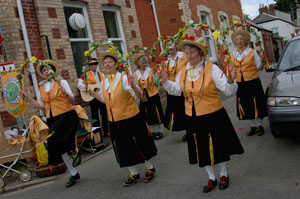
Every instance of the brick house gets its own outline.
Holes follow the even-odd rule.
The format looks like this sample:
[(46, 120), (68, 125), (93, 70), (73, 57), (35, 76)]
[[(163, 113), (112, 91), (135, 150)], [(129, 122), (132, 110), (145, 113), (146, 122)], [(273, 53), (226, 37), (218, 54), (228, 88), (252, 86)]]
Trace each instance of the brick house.
[[(81, 74), (82, 63), (85, 62), (83, 54), (89, 47), (92, 42), (101, 40), (105, 41), (110, 40), (121, 49), (125, 53), (129, 52), (137, 46), (151, 47), (158, 35), (158, 28), (161, 35), (172, 35), (191, 20), (198, 22), (204, 22), (222, 30), (237, 20), (243, 22), (240, 0), (144, 0), (53, 0), (49, 1), (41, 0), (0, 0), (0, 25), (5, 43), (5, 47), (7, 60), (3, 60), (5, 56), (0, 54), (0, 64), (9, 61), (13, 61), (17, 68), (29, 55), (36, 56), (41, 56), (46, 59), (51, 58), (59, 63), (61, 67), (61, 75), (67, 80), (75, 95), (78, 103), (80, 103), (80, 95), (76, 89), (77, 83), (77, 79)], [(16, 120), (6, 112), (3, 98), (0, 98), (0, 115), (5, 128), (16, 124)], [(85, 26), (82, 30), (74, 31), (73, 27), (70, 25), (69, 18), (73, 13), (80, 13), (84, 18), (85, 22)], [(216, 61), (216, 46), (209, 31), (202, 34), (210, 48), (209, 54), (211, 61)], [(32, 90), (31, 95), (35, 97), (34, 86), (34, 81), (40, 82), (41, 78), (37, 76), (37, 80), (32, 80), (31, 76), (28, 72), (25, 78), (25, 88)], [(27, 104), (27, 108), (25, 116), (27, 122), (32, 114), (38, 114), (38, 110)], [(104, 48), (99, 48), (92, 56), (99, 57), (102, 52), (107, 50)], [(26, 25), (26, 30), (20, 25), (23, 18)], [(199, 34), (189, 30), (188, 34)], [(154, 9), (156, 14), (157, 22), (155, 22)], [(27, 42), (30, 48), (25, 48)], [(0, 89), (2, 92), (2, 85)]]
[[(91, 43), (100, 40), (106, 41), (109, 39), (126, 53), (128, 49), (132, 49), (137, 45), (142, 46), (140, 32), (136, 14), (134, 0), (98, 0), (100, 1), (88, 0), (75, 1), (67, 0), (53, 0), (49, 1), (41, 0), (0, 0), (0, 24), (2, 31), (2, 35), (5, 42), (6, 55), (9, 60), (4, 60), (4, 56), (0, 54), (0, 63), (13, 60), (17, 68), (28, 57), (28, 50), (26, 50), (20, 19), (24, 18), (19, 13), (17, 1), (21, 2), (22, 9), (25, 22), (32, 56), (41, 56), (46, 59), (50, 57), (45, 37), (47, 35), (49, 42), (49, 47), (53, 60), (57, 61), (61, 67), (61, 74), (68, 82), (76, 97), (78, 102), (80, 102), (80, 96), (77, 90), (77, 79), (81, 74), (81, 70), (84, 59), (83, 55), (84, 51), (88, 49)], [(68, 19), (74, 13), (80, 13), (85, 19), (86, 24), (85, 28), (79, 31), (74, 31), (69, 24)], [(16, 119), (10, 116), (5, 109), (3, 98), (0, 98), (0, 114), (3, 121), (4, 127), (16, 125)], [(32, 114), (38, 114), (38, 110), (27, 104), (27, 109), (25, 115), (27, 122)], [(25, 78), (25, 85), (26, 89), (34, 90), (32, 81), (29, 72)], [(98, 48), (96, 52), (93, 56), (100, 57), (101, 52), (108, 50), (104, 48)], [(36, 80), (40, 81), (42, 79), (38, 76)], [(30, 92), (33, 97), (35, 92)]]
[[(178, 29), (183, 27), (192, 20), (198, 23), (206, 23), (218, 29), (225, 30), (234, 20), (238, 20), (243, 23), (243, 18), (240, 0), (168, 0), (143, 0), (139, 1), (135, 1), (135, 3), (142, 39), (144, 46), (150, 47), (157, 38), (158, 32), (157, 24), (158, 24), (161, 35), (174, 35), (178, 30)], [(211, 32), (207, 31), (201, 36), (205, 38), (206, 43), (209, 47), (209, 57), (211, 61), (216, 62), (217, 58), (216, 48)], [(186, 33), (200, 36), (200, 32), (195, 33), (192, 29)], [(155, 22), (155, 11), (157, 16), (157, 22)], [(153, 7), (153, 3), (155, 3), (155, 10), (152, 9)]]

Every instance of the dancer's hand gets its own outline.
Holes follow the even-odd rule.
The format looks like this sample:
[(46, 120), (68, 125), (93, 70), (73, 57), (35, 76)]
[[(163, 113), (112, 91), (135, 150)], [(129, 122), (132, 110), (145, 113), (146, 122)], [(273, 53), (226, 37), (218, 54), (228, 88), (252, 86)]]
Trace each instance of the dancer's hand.
[(235, 69), (231, 69), (231, 74), (232, 80), (235, 80), (236, 78), (236, 70)]

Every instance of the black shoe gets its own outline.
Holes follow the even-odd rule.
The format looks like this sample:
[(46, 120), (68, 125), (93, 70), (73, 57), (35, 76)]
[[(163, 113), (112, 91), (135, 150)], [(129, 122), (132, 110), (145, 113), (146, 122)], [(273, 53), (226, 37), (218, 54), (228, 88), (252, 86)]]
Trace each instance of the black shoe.
[(155, 140), (157, 136), (155, 132), (154, 132), (152, 133), (151, 133), (150, 137), (154, 140)]
[(133, 184), (135, 184), (135, 183), (140, 181), (140, 175), (139, 174), (135, 175), (134, 174), (130, 174), (127, 179), (127, 180), (123, 182), (123, 186), (127, 187)]
[(187, 135), (185, 134), (182, 139), (183, 142), (187, 141)]
[(255, 134), (256, 134), (257, 130), (257, 127), (250, 127), (250, 130), (248, 131), (247, 136), (251, 136)]
[(72, 186), (75, 185), (77, 180), (80, 180), (80, 176), (78, 172), (77, 173), (75, 176), (70, 176), (68, 181), (65, 186), (67, 187), (67, 188)]
[(151, 169), (147, 169), (145, 175), (144, 183), (148, 183), (148, 182), (152, 181), (152, 180), (154, 177), (155, 172), (155, 168)]
[(220, 179), (219, 184), (219, 189), (222, 190), (226, 189), (229, 185), (229, 175), (228, 177), (224, 176), (223, 175)]
[(211, 191), (215, 188), (215, 185), (216, 187), (218, 183), (217, 180), (214, 181), (210, 179), (209, 178), (208, 183), (207, 185), (203, 187), (203, 192), (206, 193), (210, 192)]
[(257, 127), (256, 135), (257, 134), (259, 136), (263, 135), (265, 132), (263, 126), (261, 126)]
[(157, 132), (155, 133), (156, 137), (155, 139), (158, 140), (162, 138), (163, 136), (164, 135), (160, 132)]

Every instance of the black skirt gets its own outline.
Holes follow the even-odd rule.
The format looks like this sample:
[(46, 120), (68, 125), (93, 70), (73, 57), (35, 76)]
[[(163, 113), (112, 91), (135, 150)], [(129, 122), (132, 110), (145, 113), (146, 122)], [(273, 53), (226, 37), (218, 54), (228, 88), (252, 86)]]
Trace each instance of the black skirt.
[(148, 96), (148, 93), (147, 96), (148, 101), (144, 102), (141, 101), (139, 107), (141, 113), (145, 119), (148, 124), (148, 125), (161, 124), (164, 120), (164, 116), (162, 108), (160, 99), (159, 94), (157, 94), (151, 97)]
[(236, 101), (237, 111), (237, 115), (240, 120), (250, 120), (258, 118), (262, 119), (268, 115), (267, 110), (266, 98), (259, 78), (249, 81), (245, 81), (237, 82), (238, 86), (237, 96)]
[[(62, 162), (62, 160), (61, 155), (74, 149), (75, 143), (75, 136), (76, 132), (78, 129), (79, 125), (80, 125), (78, 116), (75, 110), (72, 110), (54, 117), (50, 116), (50, 118), (47, 118), (47, 123), (49, 127), (49, 129), (52, 134), (53, 131), (53, 135), (48, 139), (47, 150), (48, 148), (48, 161), (49, 165), (54, 165), (54, 166)], [(51, 114), (51, 109), (50, 112)]]
[(155, 145), (154, 140), (150, 137), (150, 133), (146, 123), (143, 118), (140, 112), (137, 115), (131, 118), (115, 122), (110, 122), (111, 138), (115, 154), (117, 161), (121, 167), (126, 167), (135, 165), (140, 163), (144, 163), (145, 161), (150, 159), (156, 155), (157, 155), (157, 149)]
[(182, 93), (181, 96), (175, 96), (167, 94), (167, 105), (165, 115), (164, 127), (171, 131), (181, 131), (186, 129), (185, 126), (185, 112), (184, 97)]
[(230, 160), (230, 156), (234, 154), (242, 154), (244, 151), (242, 146), (238, 138), (231, 122), (224, 108), (212, 113), (200, 116), (195, 116), (195, 110), (193, 107), (193, 116), (186, 116), (187, 128), (187, 140), (189, 159), (190, 164), (196, 164), (198, 163), (200, 167), (204, 167), (210, 165), (212, 166), (216, 164)]

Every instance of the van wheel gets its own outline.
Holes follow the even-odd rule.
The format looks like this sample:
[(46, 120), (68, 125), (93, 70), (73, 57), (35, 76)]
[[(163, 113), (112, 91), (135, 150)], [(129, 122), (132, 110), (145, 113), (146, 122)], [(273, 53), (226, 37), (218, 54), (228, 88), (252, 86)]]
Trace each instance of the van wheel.
[(282, 135), (278, 133), (274, 126), (270, 123), (270, 129), (272, 134), (274, 138), (278, 138), (282, 137)]

